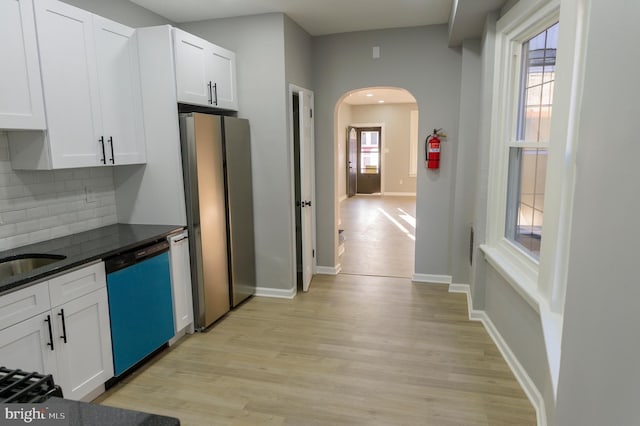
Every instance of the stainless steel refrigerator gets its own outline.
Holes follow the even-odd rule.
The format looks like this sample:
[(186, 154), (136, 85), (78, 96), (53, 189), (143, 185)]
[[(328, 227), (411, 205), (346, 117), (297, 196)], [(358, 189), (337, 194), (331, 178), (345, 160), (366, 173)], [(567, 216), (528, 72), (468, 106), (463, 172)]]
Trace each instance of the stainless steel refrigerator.
[(180, 114), (181, 144), (188, 228), (189, 232), (195, 327), (199, 329), (206, 328), (234, 307), (256, 292), (251, 159), (249, 125), (247, 120), (230, 117), (196, 113)]

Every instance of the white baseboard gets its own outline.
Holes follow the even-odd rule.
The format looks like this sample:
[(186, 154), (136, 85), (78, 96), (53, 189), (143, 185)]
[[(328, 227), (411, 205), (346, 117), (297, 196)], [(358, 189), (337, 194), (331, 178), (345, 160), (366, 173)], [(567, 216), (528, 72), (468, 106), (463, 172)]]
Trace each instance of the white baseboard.
[(280, 298), (289, 299), (293, 299), (297, 293), (297, 289), (295, 287), (291, 289), (277, 289), (262, 287), (257, 287), (255, 292), (255, 296), (262, 297)]
[(333, 267), (323, 266), (317, 266), (316, 268), (316, 272), (317, 274), (326, 275), (337, 275), (340, 273), (341, 269), (341, 264), (337, 264), (337, 265)]
[(541, 395), (534, 383), (516, 357), (485, 311), (473, 309), (470, 286), (466, 284), (450, 284), (449, 292), (454, 293), (466, 293), (467, 297), (468, 311), (470, 320), (481, 322), (489, 335), (497, 347), (513, 373), (535, 410), (537, 418), (537, 426), (547, 426), (545, 403)]
[(418, 283), (441, 284), (446, 284), (450, 285), (452, 282), (452, 277), (448, 275), (420, 274), (414, 273), (412, 277), (412, 281)]
[(416, 196), (416, 193), (414, 192), (385, 192), (381, 195), (388, 196)]

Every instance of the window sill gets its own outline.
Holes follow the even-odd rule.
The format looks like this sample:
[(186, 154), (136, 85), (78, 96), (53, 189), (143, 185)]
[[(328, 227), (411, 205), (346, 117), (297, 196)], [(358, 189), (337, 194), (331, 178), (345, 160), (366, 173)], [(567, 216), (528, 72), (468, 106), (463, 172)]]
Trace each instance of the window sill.
[(537, 288), (537, 271), (518, 258), (515, 254), (511, 253), (503, 247), (495, 247), (484, 245), (479, 245), (488, 263), (500, 273), (503, 277), (538, 314), (540, 314), (540, 306), (543, 299)]

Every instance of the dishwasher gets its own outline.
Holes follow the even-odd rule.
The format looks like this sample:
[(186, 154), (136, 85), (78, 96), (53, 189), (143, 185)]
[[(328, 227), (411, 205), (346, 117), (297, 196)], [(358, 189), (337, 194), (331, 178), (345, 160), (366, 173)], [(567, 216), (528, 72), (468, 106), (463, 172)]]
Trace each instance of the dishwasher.
[(174, 336), (174, 326), (171, 281), (169, 258), (169, 244), (165, 239), (153, 244), (122, 253), (114, 257), (105, 259), (114, 366), (114, 373), (116, 377), (122, 374), (159, 348)]

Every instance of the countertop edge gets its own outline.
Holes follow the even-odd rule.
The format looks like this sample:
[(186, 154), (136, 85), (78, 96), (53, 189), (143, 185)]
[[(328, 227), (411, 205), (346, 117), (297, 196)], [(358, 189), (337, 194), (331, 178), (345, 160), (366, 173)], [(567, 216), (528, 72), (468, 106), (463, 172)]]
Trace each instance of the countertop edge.
[[(102, 231), (123, 225), (140, 229), (145, 229), (146, 227), (163, 228), (161, 232), (153, 231), (143, 238), (136, 238), (123, 245), (103, 250), (99, 249), (95, 252), (84, 255), (75, 255), (23, 274), (16, 275), (5, 280), (0, 280), (0, 296), (28, 287), (91, 263), (109, 258), (132, 249), (166, 238), (171, 235), (182, 232), (186, 227), (178, 225), (141, 225), (115, 224), (67, 236), (13, 249), (0, 253), (0, 258), (18, 254), (37, 253), (41, 251), (29, 249), (49, 244), (53, 241), (66, 239), (72, 240), (78, 235), (94, 233), (98, 234)], [(64, 251), (64, 249), (54, 249), (46, 252), (57, 254)]]

